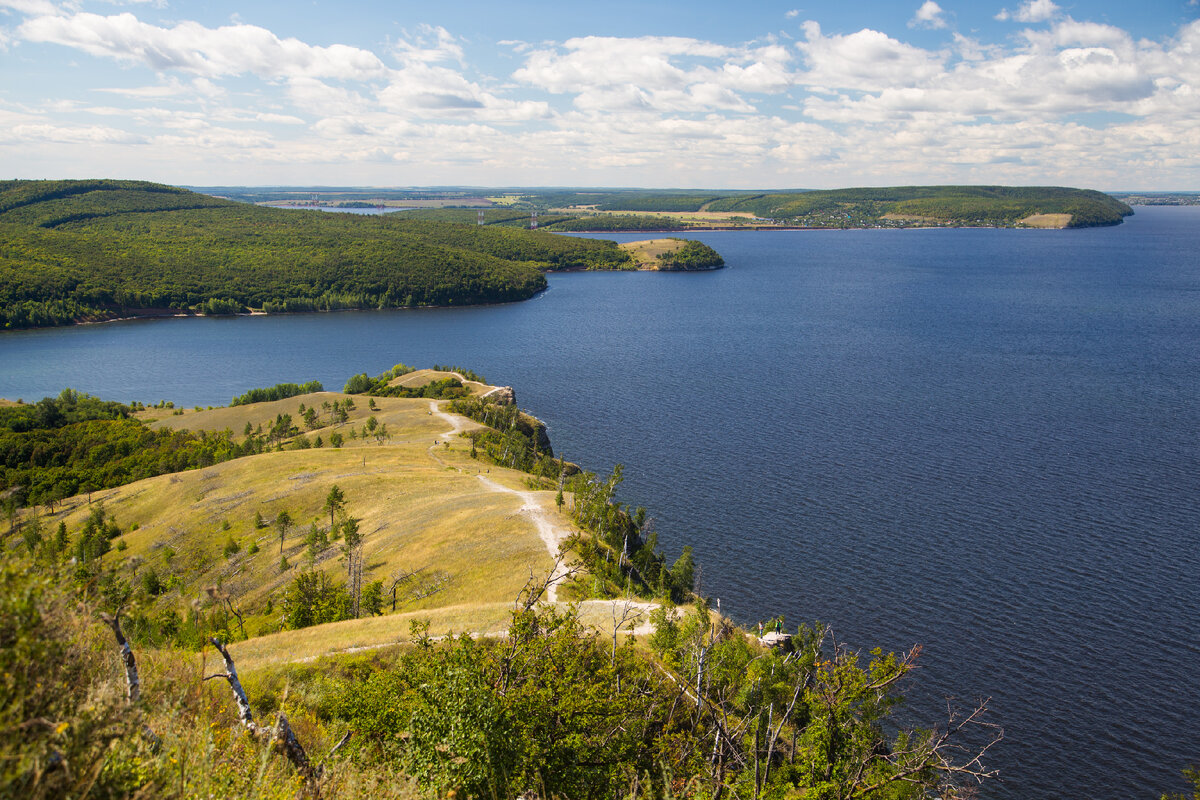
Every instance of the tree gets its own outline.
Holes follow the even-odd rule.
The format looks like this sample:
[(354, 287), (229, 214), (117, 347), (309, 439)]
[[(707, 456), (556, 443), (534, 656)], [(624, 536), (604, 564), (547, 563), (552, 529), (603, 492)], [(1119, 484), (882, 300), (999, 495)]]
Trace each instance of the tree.
[(691, 546), (685, 546), (680, 556), (670, 570), (670, 575), (673, 588), (672, 595), (676, 602), (682, 602), (692, 590), (694, 585), (694, 574), (695, 566)]
[(345, 495), (335, 483), (327, 495), (323, 509), (330, 514), (330, 530), (332, 531), (335, 525), (335, 518), (336, 514), (344, 509), (345, 503)]
[(281, 510), (277, 516), (274, 524), (280, 535), (280, 550), (281, 558), (283, 555), (284, 541), (288, 529), (292, 526), (293, 522), (289, 513), (285, 510)]
[(378, 580), (370, 583), (363, 590), (361, 600), (361, 611), (372, 616), (383, 614), (383, 582)]
[(326, 573), (316, 570), (304, 570), (297, 575), (286, 591), (283, 602), (284, 621), (287, 628), (296, 629), (349, 618), (351, 610), (349, 596), (343, 587), (333, 583)]
[(362, 592), (362, 587), (363, 537), (359, 528), (359, 521), (354, 518), (348, 518), (342, 523), (343, 541), (342, 548), (346, 561), (348, 577), (347, 587), (351, 600), (354, 618), (360, 616)]

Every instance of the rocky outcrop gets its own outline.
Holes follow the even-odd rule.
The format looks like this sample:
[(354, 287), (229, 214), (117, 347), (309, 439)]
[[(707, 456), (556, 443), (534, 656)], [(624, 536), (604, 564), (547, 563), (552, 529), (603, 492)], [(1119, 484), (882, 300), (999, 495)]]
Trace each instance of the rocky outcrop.
[(481, 395), (480, 399), (502, 405), (516, 405), (515, 390), (510, 386), (496, 387)]

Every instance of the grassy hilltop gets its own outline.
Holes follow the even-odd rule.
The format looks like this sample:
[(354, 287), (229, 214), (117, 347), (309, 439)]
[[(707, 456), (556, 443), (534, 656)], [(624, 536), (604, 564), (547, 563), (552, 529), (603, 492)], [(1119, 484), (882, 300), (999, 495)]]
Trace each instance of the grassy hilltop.
[(890, 797), (957, 796), (991, 774), (973, 756), (1000, 735), (981, 720), (986, 702), (935, 730), (899, 728), (889, 713), (920, 652), (861, 654), (835, 642), (824, 627), (802, 625), (761, 640), (714, 613), (691, 593), (693, 566), (688, 549), (670, 567), (658, 552), (643, 509), (631, 510), (613, 497), (621, 475), (593, 476), (552, 453), (540, 422), (515, 408), (512, 393), (459, 369), (418, 370), (399, 365), (379, 376), (355, 375), (341, 393), (295, 383), (247, 392), (228, 408), (191, 410), (111, 403), (70, 392), (32, 404), (0, 404), (0, 497), (8, 514), (0, 552), (0, 798), (420, 798)]
[(82, 181), (0, 181), (0, 327), (15, 328), (152, 314), (298, 311), (487, 303), (526, 299), (545, 287), (544, 269), (612, 266), (625, 264), (628, 257), (611, 242), (567, 238), (544, 233), (378, 216), (323, 214), (258, 207), (157, 184), (132, 181), (90, 180)]

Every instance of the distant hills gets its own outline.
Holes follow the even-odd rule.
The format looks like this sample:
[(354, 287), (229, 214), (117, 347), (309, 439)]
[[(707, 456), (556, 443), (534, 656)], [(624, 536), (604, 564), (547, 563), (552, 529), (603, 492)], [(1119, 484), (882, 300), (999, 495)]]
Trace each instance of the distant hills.
[(685, 223), (706, 215), (726, 217), (724, 225), (749, 224), (770, 223), (801, 227), (842, 228), (853, 227), (980, 226), (1086, 227), (1118, 224), (1134, 211), (1127, 205), (1099, 191), (1055, 187), (960, 186), (909, 186), (765, 193), (610, 192), (549, 193), (536, 198), (564, 213), (585, 209), (602, 214), (649, 213), (666, 214), (675, 223)]
[(827, 190), (761, 191), (597, 189), (475, 189), (464, 187), (395, 190), (327, 187), (257, 189), (211, 188), (203, 191), (249, 202), (296, 202), (333, 208), (375, 204), (414, 209), (406, 213), (413, 218), (475, 224), (481, 219), (484, 226), (530, 228), (532, 211), (538, 211), (537, 229), (555, 231), (670, 231), (706, 229), (793, 227), (833, 228), (978, 227), (1088, 227), (1118, 224), (1134, 211), (1121, 199), (1096, 191), (1062, 187), (958, 186), (901, 186)]
[[(633, 269), (629, 254), (612, 242), (553, 235), (552, 231), (657, 231), (789, 227), (846, 228), (956, 226), (1081, 227), (1119, 224), (1133, 209), (1101, 192), (1057, 187), (956, 186), (869, 188), (774, 193), (604, 190), (498, 190), (490, 198), (469, 190), (322, 189), (310, 192), (221, 189), (242, 202), (149, 182), (108, 180), (42, 181), (0, 181), (0, 328), (13, 329), (139, 316), (307, 311), (477, 304), (525, 300), (546, 287), (546, 269)], [(258, 206), (246, 200), (294, 200), (306, 193), (306, 203), (345, 208), (376, 204), (424, 203), (424, 209), (385, 215), (311, 213)], [(535, 211), (541, 230), (531, 231)]]
[(384, 216), (309, 213), (258, 207), (154, 183), (108, 180), (0, 182), (0, 328), (16, 328), (173, 313), (223, 313), (301, 311), (490, 303), (526, 299), (546, 287), (543, 270), (559, 268), (609, 268), (629, 265), (629, 257), (613, 243), (541, 233)]

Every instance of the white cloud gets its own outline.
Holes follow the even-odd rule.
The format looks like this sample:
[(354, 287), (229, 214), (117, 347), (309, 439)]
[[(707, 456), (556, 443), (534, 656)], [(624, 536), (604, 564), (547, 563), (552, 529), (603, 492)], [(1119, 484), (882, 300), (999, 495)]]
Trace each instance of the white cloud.
[(174, 97), (193, 99), (197, 97), (212, 98), (219, 97), (225, 94), (225, 90), (206, 78), (198, 77), (186, 83), (171, 75), (164, 81), (156, 85), (139, 87), (111, 87), (98, 88), (93, 91), (118, 95), (131, 98), (159, 98)]
[(158, 71), (179, 70), (212, 78), (250, 73), (266, 78), (293, 78), (371, 79), (382, 76), (387, 71), (381, 61), (371, 52), (339, 44), (326, 47), (312, 46), (293, 38), (281, 39), (264, 28), (248, 25), (233, 25), (213, 29), (191, 22), (182, 22), (169, 29), (141, 22), (130, 12), (111, 16), (81, 13), (68, 16), (41, 16), (25, 21), (18, 30), (21, 36), (29, 41), (54, 43), (75, 48), (96, 56), (109, 57), (124, 63), (140, 63)]
[(574, 107), (594, 113), (609, 111), (638, 111), (662, 113), (699, 113), (715, 110), (749, 113), (755, 108), (737, 93), (775, 94), (787, 90), (794, 82), (788, 66), (791, 56), (786, 47), (772, 43), (759, 46), (731, 47), (684, 37), (583, 37), (568, 40), (560, 46), (536, 49), (527, 55), (524, 66), (514, 72), (513, 79), (555, 94), (575, 94)]
[(0, 0), (0, 9), (9, 9), (27, 15), (52, 15), (58, 13), (58, 9), (56, 5), (48, 0)]
[(1057, 15), (1060, 9), (1052, 0), (1027, 0), (1014, 12), (1003, 9), (994, 17), (998, 20), (1003, 21), (1014, 19), (1019, 22), (1034, 23), (1047, 21)]
[(926, 0), (917, 10), (908, 24), (909, 27), (922, 27), (936, 29), (941, 29), (947, 27), (943, 9), (933, 0)]
[(398, 42), (395, 49), (396, 56), (405, 64), (429, 64), (448, 61), (464, 64), (464, 54), (458, 39), (443, 27), (422, 24), (415, 35), (410, 40)]
[(824, 36), (818, 23), (809, 20), (803, 24), (806, 41), (797, 43), (797, 48), (803, 53), (808, 69), (799, 76), (800, 82), (810, 86), (827, 89), (852, 89), (870, 92), (894, 86), (918, 85), (940, 74), (943, 70), (944, 54), (930, 52), (899, 41), (879, 31), (864, 29), (852, 34)]
[[(240, 22), (213, 28), (190, 22), (150, 25), (131, 12), (107, 16), (59, 10), (37, 0), (0, 0), (5, 9), (28, 8), (35, 15), (13, 31), (15, 41), (56, 44), (129, 66), (126, 86), (108, 70), (91, 82), (85, 57), (61, 94), (14, 104), (12, 88), (0, 100), (0, 153), (27, 173), (90, 174), (114, 170), (187, 182), (254, 181), (562, 183), (737, 186), (839, 185), (900, 182), (1052, 182), (1098, 185), (1134, 173), (1142, 186), (1200, 181), (1200, 125), (1200, 21), (1182, 25), (1169, 38), (1136, 39), (1120, 27), (1072, 18), (1046, 0), (1021, 3), (1008, 17), (1036, 24), (998, 42), (953, 32), (942, 49), (919, 48), (896, 33), (869, 29), (826, 35), (815, 21), (803, 23), (804, 38), (792, 44), (768, 37), (746, 44), (672, 36), (586, 37), (535, 44), (508, 42), (503, 57), (521, 59), (513, 74), (477, 74), (470, 65), (471, 44), (443, 27), (422, 25), (377, 52), (341, 44), (318, 46)], [(932, 0), (915, 9), (912, 27), (945, 25), (951, 15)], [(47, 48), (25, 47), (21, 58), (38, 57)]]
[(115, 128), (102, 126), (68, 126), (45, 123), (16, 124), (5, 132), (0, 131), (0, 144), (11, 144), (32, 140), (44, 143), (69, 144), (108, 144), (141, 145), (148, 143), (145, 137)]

